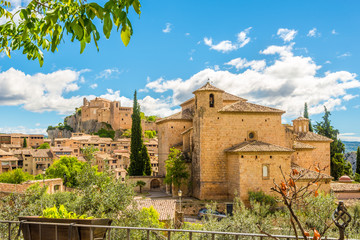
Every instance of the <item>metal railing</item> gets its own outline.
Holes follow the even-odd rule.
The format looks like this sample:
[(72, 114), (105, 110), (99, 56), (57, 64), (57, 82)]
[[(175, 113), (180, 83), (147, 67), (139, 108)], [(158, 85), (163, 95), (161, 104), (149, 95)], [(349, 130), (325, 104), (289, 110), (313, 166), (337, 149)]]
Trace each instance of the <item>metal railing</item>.
[[(8, 240), (17, 239), (20, 235), (20, 227), (17, 234), (18, 235), (12, 235), (11, 225), (16, 224), (16, 225), (23, 224), (30, 224), (39, 225), (39, 239), (30, 239), (33, 240), (41, 240), (41, 225), (48, 225), (55, 226), (54, 236), (53, 240), (58, 240), (58, 227), (63, 226), (69, 227), (69, 231), (74, 230), (79, 227), (86, 228), (90, 228), (90, 236), (89, 240), (106, 239), (104, 238), (94, 238), (94, 228), (103, 228), (107, 229), (107, 239), (110, 240), (111, 238), (111, 231), (116, 229), (126, 231), (126, 239), (129, 240), (131, 239), (131, 231), (142, 231), (146, 232), (146, 239), (149, 240), (150, 238), (150, 233), (157, 233), (161, 232), (166, 234), (161, 235), (157, 235), (164, 239), (171, 240), (172, 233), (185, 233), (188, 237), (182, 239), (187, 239), (192, 240), (195, 233), (196, 234), (202, 234), (206, 235), (211, 236), (209, 239), (215, 240), (216, 236), (233, 236), (237, 240), (241, 237), (248, 237), (254, 239), (258, 239), (262, 240), (267, 238), (270, 239), (268, 235), (264, 234), (252, 233), (244, 233), (226, 232), (208, 231), (190, 230), (176, 229), (156, 228), (134, 227), (111, 226), (103, 225), (91, 225), (77, 224), (55, 223), (38, 222), (24, 221), (10, 221), (0, 220), (0, 224), (8, 224)], [(274, 237), (281, 239), (296, 239), (296, 236), (282, 235), (271, 235)], [(332, 238), (324, 237), (322, 239), (332, 240), (336, 240), (339, 238)], [(68, 239), (72, 239), (71, 238), (70, 232)], [(299, 240), (304, 238), (299, 236)]]

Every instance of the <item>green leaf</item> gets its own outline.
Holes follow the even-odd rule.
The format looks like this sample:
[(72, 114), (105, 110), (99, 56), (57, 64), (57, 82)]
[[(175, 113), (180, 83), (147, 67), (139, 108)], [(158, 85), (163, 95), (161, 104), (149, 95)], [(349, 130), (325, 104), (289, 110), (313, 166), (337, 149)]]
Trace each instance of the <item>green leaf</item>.
[(76, 37), (77, 35), (78, 40), (82, 40), (84, 33), (83, 29), (77, 22), (73, 22), (72, 25), (72, 29), (74, 30)]
[(104, 22), (103, 31), (106, 38), (109, 39), (111, 33), (112, 27), (112, 21), (110, 17), (110, 13), (106, 13), (104, 17)]
[(127, 26), (123, 27), (123, 28), (121, 32), (121, 38), (125, 46), (127, 46), (129, 43), (131, 37), (131, 33), (130, 29)]
[(134, 8), (134, 9), (136, 12), (136, 13), (140, 15), (141, 13), (140, 9), (141, 5), (139, 1), (138, 0), (134, 0), (133, 4), (132, 4)]
[(86, 43), (84, 39), (81, 41), (80, 40), (81, 49), (80, 50), (80, 54), (82, 54), (86, 46)]

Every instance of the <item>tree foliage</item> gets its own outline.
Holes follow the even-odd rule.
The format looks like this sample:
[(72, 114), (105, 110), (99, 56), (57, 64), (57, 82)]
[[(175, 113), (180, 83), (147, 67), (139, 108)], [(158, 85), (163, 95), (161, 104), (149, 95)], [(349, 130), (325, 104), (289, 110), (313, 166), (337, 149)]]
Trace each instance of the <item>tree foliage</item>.
[(352, 171), (349, 173), (347, 163), (343, 158), (343, 154), (345, 151), (345, 146), (342, 142), (338, 137), (339, 131), (331, 125), (330, 116), (331, 114), (324, 105), (324, 112), (323, 121), (316, 123), (315, 127), (315, 131), (319, 134), (329, 138), (333, 140), (330, 144), (331, 171), (331, 175), (337, 180), (340, 174), (344, 174), (352, 175)]
[(22, 146), (23, 144), (23, 148), (27, 148), (28, 144), (27, 146), (27, 141), (25, 137), (24, 138)]
[(130, 21), (128, 17), (129, 9), (133, 8), (138, 15), (140, 15), (140, 4), (139, 0), (107, 0), (100, 5), (96, 1), (32, 0), (28, 5), (15, 13), (11, 13), (11, 3), (4, 1), (0, 1), (0, 17), (8, 20), (0, 26), (0, 52), (5, 51), (8, 57), (11, 57), (11, 52), (17, 50), (22, 50), (23, 54), (26, 54), (28, 59), (37, 60), (42, 67), (44, 59), (42, 50), (55, 52), (59, 44), (65, 40), (64, 34), (69, 35), (72, 41), (77, 40), (80, 44), (80, 53), (82, 53), (87, 45), (93, 40), (99, 51), (98, 43), (101, 34), (98, 28), (101, 24), (103, 34), (108, 40), (114, 25), (120, 33), (121, 38), (125, 46), (127, 46), (133, 33), (133, 29)]
[(111, 129), (108, 130), (104, 128), (102, 128), (97, 132), (93, 134), (100, 136), (100, 137), (109, 138), (110, 138), (114, 140), (115, 136), (115, 131)]
[(34, 176), (29, 174), (30, 173), (23, 172), (21, 168), (20, 168), (6, 172), (1, 173), (0, 176), (0, 182), (3, 183), (19, 184), (26, 181), (31, 180), (35, 180), (35, 178)]
[(155, 138), (157, 134), (155, 130), (146, 130), (145, 133), (145, 138)]
[(356, 159), (356, 169), (355, 173), (360, 174), (360, 147), (357, 148)]
[(305, 101), (304, 108), (304, 113), (303, 117), (309, 119), (309, 129), (310, 132), (313, 132), (313, 129), (310, 118), (309, 118), (308, 107), (307, 103)]
[(188, 179), (190, 175), (187, 169), (183, 154), (180, 150), (173, 148), (171, 148), (168, 157), (168, 159), (165, 164), (166, 170), (165, 183), (170, 184), (172, 184), (179, 189), (184, 180)]
[[(52, 166), (49, 167), (46, 171), (46, 177), (49, 178), (63, 178), (64, 180), (64, 184), (68, 187), (74, 187), (78, 186), (79, 183), (77, 181), (76, 176), (83, 170), (86, 163), (79, 161), (76, 157), (72, 157), (64, 156), (58, 160), (54, 162)], [(66, 180), (64, 179), (66, 174)]]
[(143, 188), (146, 184), (147, 183), (141, 180), (140, 180), (136, 182), (136, 186), (138, 186), (140, 190), (140, 193), (142, 193), (142, 186)]
[(132, 119), (131, 138), (130, 166), (128, 170), (129, 176), (136, 176), (151, 175), (151, 171), (150, 160), (146, 147), (143, 143), (142, 135), (141, 120), (141, 115), (140, 106), (137, 101), (137, 94), (136, 90), (134, 94), (133, 109)]
[(48, 143), (44, 143), (42, 144), (37, 148), (40, 149), (50, 149), (50, 145)]

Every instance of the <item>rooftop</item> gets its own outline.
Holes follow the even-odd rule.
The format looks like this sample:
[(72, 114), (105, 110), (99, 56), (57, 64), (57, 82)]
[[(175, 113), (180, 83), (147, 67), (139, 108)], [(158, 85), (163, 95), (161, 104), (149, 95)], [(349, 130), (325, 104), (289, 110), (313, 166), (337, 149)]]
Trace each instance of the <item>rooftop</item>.
[(202, 91), (213, 91), (224, 92), (224, 90), (218, 88), (212, 85), (208, 82), (207, 83), (198, 89), (193, 92), (194, 93)]
[(256, 104), (251, 103), (243, 101), (238, 101), (238, 102), (225, 106), (221, 109), (220, 108), (219, 112), (237, 112), (260, 113), (278, 113), (282, 114), (286, 112), (278, 109), (277, 109)]
[(297, 141), (310, 141), (327, 142), (332, 142), (333, 140), (324, 136), (308, 131), (310, 132), (303, 133), (305, 132), (301, 132), (297, 134), (299, 135), (294, 139)]
[(273, 152), (293, 152), (294, 150), (284, 147), (267, 143), (260, 141), (246, 141), (225, 150), (225, 152)]
[(308, 144), (307, 144), (300, 142), (294, 141), (293, 148), (296, 149), (315, 149), (315, 147)]

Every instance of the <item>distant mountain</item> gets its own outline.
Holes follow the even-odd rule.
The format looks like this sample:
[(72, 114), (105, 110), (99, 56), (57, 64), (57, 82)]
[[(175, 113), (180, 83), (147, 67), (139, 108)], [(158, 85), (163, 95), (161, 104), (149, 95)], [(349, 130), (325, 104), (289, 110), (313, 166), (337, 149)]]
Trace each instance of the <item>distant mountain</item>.
[(358, 146), (360, 146), (360, 142), (346, 141), (342, 141), (345, 145), (345, 153), (357, 151)]

